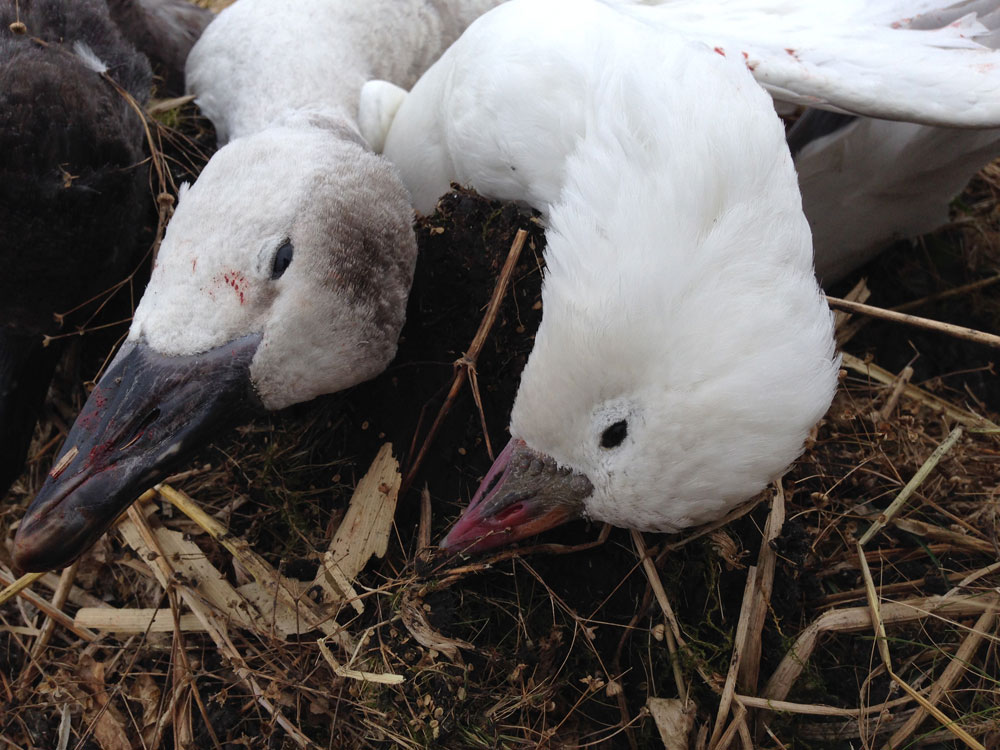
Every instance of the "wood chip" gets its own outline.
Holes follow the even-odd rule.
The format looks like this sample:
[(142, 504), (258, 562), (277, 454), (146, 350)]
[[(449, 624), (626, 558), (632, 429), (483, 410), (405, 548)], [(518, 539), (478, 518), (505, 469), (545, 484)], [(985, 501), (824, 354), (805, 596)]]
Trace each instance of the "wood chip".
[(651, 697), (647, 702), (647, 706), (660, 734), (665, 750), (687, 750), (689, 746), (689, 738), (694, 725), (695, 711), (693, 703), (679, 699), (667, 699)]
[[(74, 619), (76, 626), (91, 628), (99, 631), (131, 634), (151, 632), (173, 632), (175, 624), (171, 609), (153, 609), (149, 608), (121, 609), (107, 607), (99, 608), (86, 607), (78, 610)], [(183, 632), (203, 631), (204, 629), (193, 614), (181, 614), (180, 619), (180, 627)]]
[[(204, 553), (194, 542), (186, 540), (181, 533), (161, 527), (154, 527), (152, 533), (165, 558), (170, 561), (174, 574), (179, 576), (200, 598), (239, 626), (256, 632), (266, 618), (235, 590), (218, 570), (209, 562)], [(156, 554), (145, 542), (132, 519), (126, 518), (118, 525), (126, 542), (136, 550), (144, 560)]]
[(248, 688), (256, 700), (286, 732), (295, 743), (303, 748), (316, 747), (296, 725), (287, 718), (264, 691), (257, 678), (231, 640), (225, 627), (228, 623), (223, 612), (215, 612), (195, 590), (192, 582), (188, 583), (178, 575), (171, 562), (175, 557), (166, 555), (165, 550), (160, 546), (159, 539), (136, 506), (131, 506), (120, 526), (125, 539), (139, 552), (141, 558), (148, 561), (152, 572), (163, 589), (169, 592), (175, 588), (187, 605), (197, 617), (223, 656), (228, 659), (230, 666)]
[(424, 647), (438, 651), (455, 663), (462, 663), (459, 649), (476, 650), (473, 645), (463, 640), (450, 638), (442, 635), (431, 626), (424, 609), (422, 600), (412, 591), (407, 591), (402, 598), (400, 609), (400, 616), (403, 623), (412, 636)]
[[(336, 641), (349, 651), (353, 648), (351, 639), (334, 620), (336, 612), (324, 612), (304, 594), (307, 584), (291, 580), (281, 575), (243, 539), (232, 534), (218, 521), (204, 512), (193, 499), (167, 485), (159, 485), (158, 490), (162, 496), (206, 531), (229, 551), (235, 559), (254, 579), (255, 584), (223, 592), (223, 598), (235, 596), (250, 605), (260, 616), (254, 619), (254, 626), (262, 635), (287, 637), (317, 630)], [(204, 561), (204, 556), (193, 542), (188, 542), (195, 556)]]
[(314, 583), (319, 585), (335, 600), (351, 600), (356, 609), (362, 604), (350, 585), (372, 556), (382, 557), (387, 549), (401, 481), (398, 463), (393, 456), (391, 443), (383, 445), (364, 477), (358, 482), (346, 514), (336, 532), (328, 550), (324, 554), (321, 566)]

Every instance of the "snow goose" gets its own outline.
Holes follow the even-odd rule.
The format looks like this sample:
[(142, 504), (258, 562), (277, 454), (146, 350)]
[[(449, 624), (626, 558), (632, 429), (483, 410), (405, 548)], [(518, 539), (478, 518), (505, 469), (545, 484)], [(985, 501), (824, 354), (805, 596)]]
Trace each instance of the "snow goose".
[[(136, 262), (140, 226), (151, 204), (142, 117), (118, 90), (122, 90), (141, 106), (149, 97), (152, 76), (146, 58), (129, 43), (135, 24), (146, 23), (146, 13), (156, 12), (158, 18), (183, 18), (184, 24), (163, 29), (157, 41), (176, 57), (184, 55), (205, 22), (204, 12), (180, 0), (113, 0), (113, 16), (103, 0), (0, 0), (0, 154), (0, 224), (3, 228), (2, 256), (4, 272), (0, 277), (0, 493), (4, 493), (21, 471), (36, 418), (62, 348), (60, 341), (42, 348), (43, 335), (56, 332), (55, 314), (73, 310), (125, 275)], [(143, 39), (155, 56), (169, 64), (152, 39)]]
[[(813, 56), (781, 48), (781, 59), (764, 45), (686, 42), (714, 37), (693, 23), (706, 8), (682, 0), (653, 7), (513, 0), (477, 21), (407, 95), (378, 81), (367, 85), (361, 103), (368, 123), (389, 123), (370, 137), (399, 168), (419, 210), (427, 210), (452, 179), (492, 196), (523, 200), (545, 213), (548, 240), (543, 319), (512, 410), (509, 441), (444, 544), (446, 548), (479, 551), (517, 540), (578, 515), (644, 530), (674, 531), (711, 520), (762, 488), (799, 454), (807, 432), (831, 402), (836, 370), (829, 316), (812, 273), (811, 242), (789, 153), (771, 102), (747, 71), (785, 98), (865, 113), (971, 125), (995, 124), (1000, 105), (988, 97), (997, 81), (980, 82), (978, 66), (994, 55), (945, 30), (913, 55), (937, 59), (942, 37), (968, 66), (965, 77), (982, 86), (926, 102), (906, 102), (893, 87), (902, 79), (927, 92), (936, 78), (931, 66), (902, 57), (900, 66), (880, 79), (878, 55), (860, 72), (868, 85), (855, 89), (857, 64), (842, 28), (829, 34), (842, 65), (823, 48)], [(724, 13), (752, 8), (751, 2), (724, 3)], [(727, 20), (755, 29), (738, 11)], [(982, 106), (959, 106), (978, 97)]]
[(510, 441), (445, 544), (448, 548), (480, 550), (518, 539), (578, 515), (636, 528), (669, 531), (710, 520), (760, 489), (798, 455), (808, 432), (829, 405), (838, 376), (830, 316), (813, 274), (810, 236), (782, 126), (768, 98), (739, 60), (642, 24), (599, 2), (513, 0), (476, 21), (402, 101), (386, 137), (384, 153), (396, 163), (419, 208), (428, 209), (450, 179), (466, 182), (491, 196), (523, 199), (543, 212), (548, 227), (542, 319), (513, 407)]
[(22, 520), (13, 547), (14, 562), (27, 571), (63, 565), (86, 549), (137, 495), (160, 479), (243, 409), (256, 404), (273, 410), (347, 387), (378, 374), (393, 357), (413, 271), (416, 248), (408, 195), (388, 161), (372, 153), (358, 132), (357, 113), (361, 84), (375, 76), (410, 86), (471, 20), (496, 3), (490, 0), (375, 0), (361, 4), (353, 0), (242, 0), (226, 9), (209, 25), (188, 58), (186, 82), (223, 143), (192, 187), (182, 190), (150, 280), (124, 344), (79, 415), (47, 481)]

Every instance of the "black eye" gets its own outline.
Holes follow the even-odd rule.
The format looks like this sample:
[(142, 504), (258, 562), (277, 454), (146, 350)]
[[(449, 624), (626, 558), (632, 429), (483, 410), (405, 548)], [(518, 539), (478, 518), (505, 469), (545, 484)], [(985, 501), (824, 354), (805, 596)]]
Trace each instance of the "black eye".
[(278, 249), (275, 255), (270, 279), (274, 280), (281, 277), (292, 261), (294, 250), (293, 246), (290, 241), (285, 241)]
[(620, 445), (624, 440), (627, 435), (627, 424), (626, 420), (621, 420), (609, 426), (601, 435), (601, 446), (607, 449), (614, 448)]

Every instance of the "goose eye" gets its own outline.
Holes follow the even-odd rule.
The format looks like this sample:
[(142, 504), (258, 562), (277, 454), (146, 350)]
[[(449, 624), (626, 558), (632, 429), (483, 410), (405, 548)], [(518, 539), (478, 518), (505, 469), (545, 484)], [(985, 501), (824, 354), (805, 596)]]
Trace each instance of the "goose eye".
[(621, 420), (609, 426), (601, 435), (601, 446), (606, 449), (618, 447), (624, 440), (627, 435), (627, 424), (626, 420)]
[(277, 250), (274, 258), (271, 275), (271, 279), (275, 280), (281, 277), (292, 261), (294, 250), (293, 246), (290, 241), (285, 241)]

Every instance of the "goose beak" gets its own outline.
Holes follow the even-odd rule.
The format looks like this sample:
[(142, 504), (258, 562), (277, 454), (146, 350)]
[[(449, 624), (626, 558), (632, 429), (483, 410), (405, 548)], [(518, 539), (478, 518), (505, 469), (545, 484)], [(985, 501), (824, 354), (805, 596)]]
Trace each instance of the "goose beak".
[(257, 334), (243, 337), (202, 354), (172, 357), (157, 354), (141, 341), (121, 350), (86, 402), (40, 492), (32, 502), (17, 531), (13, 549), (13, 561), (23, 571), (42, 571), (64, 566), (88, 549), (141, 493), (168, 475), (210, 436), (240, 416), (253, 403), (249, 366), (261, 338)]
[(475, 494), (468, 508), (443, 541), (442, 548), (452, 552), (479, 553), (534, 535), (582, 515), (584, 499), (593, 492), (593, 486), (584, 474), (560, 467), (552, 457), (529, 448), (521, 439), (511, 440), (496, 460)]

